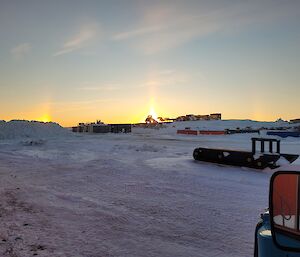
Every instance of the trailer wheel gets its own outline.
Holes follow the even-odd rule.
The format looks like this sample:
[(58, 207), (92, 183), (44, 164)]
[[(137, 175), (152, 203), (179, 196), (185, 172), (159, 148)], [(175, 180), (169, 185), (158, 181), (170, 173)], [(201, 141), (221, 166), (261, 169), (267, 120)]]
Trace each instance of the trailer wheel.
[(198, 155), (199, 155), (198, 149), (195, 149), (193, 153), (193, 157), (196, 161), (198, 159)]
[(251, 163), (253, 160), (253, 158), (248, 157), (247, 160), (248, 163)]

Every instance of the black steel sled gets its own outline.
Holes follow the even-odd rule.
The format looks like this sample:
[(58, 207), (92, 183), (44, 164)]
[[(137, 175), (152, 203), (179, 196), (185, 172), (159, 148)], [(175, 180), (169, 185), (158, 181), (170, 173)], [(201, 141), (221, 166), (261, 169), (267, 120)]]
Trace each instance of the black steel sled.
[[(295, 161), (300, 155), (288, 154), (280, 154), (280, 140), (276, 139), (262, 138), (252, 138), (252, 152), (232, 150), (228, 150), (204, 148), (201, 147), (194, 150), (193, 155), (194, 159), (198, 161), (202, 161), (235, 166), (255, 168), (256, 169), (263, 169), (268, 167), (272, 169), (279, 167), (281, 163), (287, 162), (291, 163)], [(260, 152), (256, 152), (256, 142), (260, 142), (261, 150)], [(265, 142), (269, 142), (269, 148), (267, 153), (265, 153)], [(273, 143), (277, 144), (276, 145), (276, 152), (273, 151)]]

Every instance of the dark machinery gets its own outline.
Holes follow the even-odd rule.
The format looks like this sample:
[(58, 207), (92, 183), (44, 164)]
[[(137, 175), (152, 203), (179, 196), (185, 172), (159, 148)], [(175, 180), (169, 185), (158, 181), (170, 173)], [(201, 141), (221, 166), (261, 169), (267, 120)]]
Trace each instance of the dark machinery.
[[(281, 162), (291, 163), (295, 161), (299, 156), (294, 154), (280, 154), (280, 140), (276, 139), (264, 138), (252, 138), (252, 152), (232, 150), (228, 150), (204, 148), (201, 147), (194, 150), (193, 155), (194, 159), (198, 161), (202, 161), (235, 166), (255, 168), (256, 169), (264, 169), (268, 167), (272, 169), (279, 167)], [(260, 141), (260, 152), (256, 152), (256, 143)], [(265, 142), (269, 143), (268, 152), (265, 152)], [(275, 143), (276, 147), (276, 152), (274, 152), (273, 143)]]

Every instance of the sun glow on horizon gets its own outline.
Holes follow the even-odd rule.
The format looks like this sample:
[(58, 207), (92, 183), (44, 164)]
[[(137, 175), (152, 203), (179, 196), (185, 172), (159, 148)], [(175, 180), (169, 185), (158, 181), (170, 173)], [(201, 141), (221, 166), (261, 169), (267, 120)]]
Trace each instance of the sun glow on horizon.
[(51, 120), (51, 118), (49, 114), (44, 114), (43, 116), (38, 119), (38, 121), (44, 122), (47, 123), (45, 122), (50, 122)]
[(149, 113), (152, 117), (153, 118), (156, 120), (158, 120), (158, 117), (155, 111), (153, 106), (151, 106), (150, 111), (150, 113)]

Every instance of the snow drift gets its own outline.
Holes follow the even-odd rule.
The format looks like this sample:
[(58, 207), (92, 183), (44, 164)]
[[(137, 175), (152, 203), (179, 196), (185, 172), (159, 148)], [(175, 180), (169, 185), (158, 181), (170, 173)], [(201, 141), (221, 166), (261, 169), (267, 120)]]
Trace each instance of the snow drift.
[[(265, 126), (261, 123), (246, 121), (215, 121), (187, 122), (168, 124), (163, 130), (135, 128), (136, 132), (125, 134), (88, 134), (74, 135), (70, 140), (66, 137), (57, 137), (65, 134), (65, 130), (56, 124), (44, 124), (20, 121), (0, 124), (0, 132), (7, 136), (4, 132), (4, 127), (12, 133), (14, 128), (17, 136), (42, 136), (46, 138), (17, 140), (25, 143), (17, 144), (13, 141), (0, 143), (0, 212), (1, 216), (0, 237), (0, 256), (48, 256), (55, 257), (78, 256), (151, 257), (172, 257), (201, 256), (236, 257), (253, 256), (254, 232), (260, 212), (268, 205), (268, 194), (269, 180), (273, 171), (258, 172), (245, 168), (218, 165), (193, 161), (192, 153), (195, 147), (202, 147), (251, 151), (251, 134), (241, 134), (218, 136), (182, 136), (176, 134), (176, 130), (185, 126), (214, 129), (252, 126)], [(282, 152), (300, 154), (300, 138), (295, 138), (282, 139)], [(288, 169), (296, 169), (291, 165), (287, 165)], [(23, 125), (29, 132), (20, 129)], [(50, 135), (56, 136), (50, 139)]]
[(177, 130), (182, 130), (188, 128), (192, 130), (216, 130), (235, 129), (239, 128), (240, 129), (244, 129), (248, 128), (253, 129), (257, 129), (266, 128), (266, 129), (282, 127), (293, 127), (293, 125), (287, 122), (283, 121), (269, 122), (265, 122), (250, 120), (208, 120), (210, 121), (202, 120), (197, 121), (186, 121), (174, 122), (169, 124), (165, 124), (162, 128), (152, 129), (154, 128), (134, 128), (133, 131), (134, 133), (149, 134), (176, 134)]
[(65, 136), (71, 134), (68, 130), (60, 126), (59, 124), (51, 122), (47, 122), (47, 123), (35, 121), (19, 120), (13, 120), (8, 122), (4, 121), (0, 121), (0, 140), (11, 139), (20, 139), (27, 138), (34, 139), (49, 138)]

